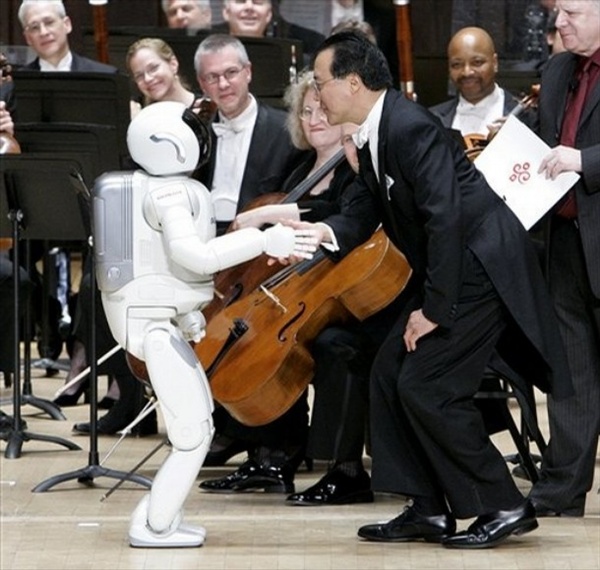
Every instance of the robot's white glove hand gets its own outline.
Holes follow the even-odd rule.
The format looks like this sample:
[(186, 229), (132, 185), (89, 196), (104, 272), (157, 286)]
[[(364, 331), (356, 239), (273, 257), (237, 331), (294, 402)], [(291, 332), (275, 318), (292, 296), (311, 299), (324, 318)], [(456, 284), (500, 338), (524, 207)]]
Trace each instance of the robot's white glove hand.
[(183, 336), (186, 341), (192, 341), (196, 343), (200, 342), (205, 335), (206, 320), (203, 314), (199, 311), (194, 311), (181, 316), (176, 319), (177, 324), (181, 331)]
[(293, 256), (307, 259), (311, 259), (317, 248), (318, 241), (314, 230), (308, 229), (295, 229), (278, 223), (274, 226), (268, 229), (263, 232), (265, 240), (264, 250), (267, 255), (277, 258), (283, 258)]

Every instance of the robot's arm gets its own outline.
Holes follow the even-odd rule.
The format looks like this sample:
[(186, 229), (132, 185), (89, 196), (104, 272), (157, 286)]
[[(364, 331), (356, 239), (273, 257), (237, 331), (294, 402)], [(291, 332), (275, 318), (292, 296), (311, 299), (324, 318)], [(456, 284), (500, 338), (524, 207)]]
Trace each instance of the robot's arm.
[(190, 211), (181, 204), (164, 209), (160, 221), (171, 259), (176, 263), (198, 274), (210, 274), (254, 258), (264, 252), (273, 257), (286, 257), (292, 254), (301, 257), (310, 257), (315, 250), (315, 242), (306, 231), (302, 231), (279, 225), (274, 226), (264, 231), (253, 228), (248, 228), (234, 232), (203, 242), (196, 232)]

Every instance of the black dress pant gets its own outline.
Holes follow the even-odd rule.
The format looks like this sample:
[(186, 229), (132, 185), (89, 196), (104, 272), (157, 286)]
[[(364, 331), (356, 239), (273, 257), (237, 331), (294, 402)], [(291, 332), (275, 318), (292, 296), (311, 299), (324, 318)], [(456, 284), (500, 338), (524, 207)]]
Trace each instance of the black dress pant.
[(402, 339), (410, 311), (420, 308), (422, 300), (416, 295), (406, 306), (392, 331), (379, 351), (373, 366), (371, 389), (371, 421), (373, 468), (373, 486), (374, 490), (424, 497), (445, 497), (449, 507), (457, 518), (468, 518), (493, 511), (517, 507), (523, 499), (512, 478), (502, 456), (490, 440), (480, 412), (472, 399), (480, 386), (484, 371), (506, 324), (504, 308), (494, 288), (479, 262), (470, 251), (466, 250), (463, 282), (452, 327), (448, 329), (439, 328), (418, 341), (416, 351), (407, 353)]

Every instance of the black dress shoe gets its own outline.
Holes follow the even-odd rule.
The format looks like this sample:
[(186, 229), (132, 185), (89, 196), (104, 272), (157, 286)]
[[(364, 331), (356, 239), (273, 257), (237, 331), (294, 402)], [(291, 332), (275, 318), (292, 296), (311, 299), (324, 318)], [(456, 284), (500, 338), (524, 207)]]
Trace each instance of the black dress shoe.
[[(130, 421), (125, 423), (121, 420), (117, 421), (114, 416), (110, 418), (108, 414), (97, 421), (97, 431), (98, 435), (114, 435), (129, 425)], [(158, 430), (156, 411), (154, 410), (133, 428), (132, 434), (141, 437), (158, 434)], [(89, 422), (75, 423), (72, 429), (74, 433), (83, 434), (89, 434), (91, 429)]]
[(267, 493), (292, 493), (294, 489), (294, 471), (288, 464), (265, 466), (250, 458), (235, 471), (222, 478), (203, 481), (199, 486), (202, 490), (218, 493), (228, 493), (250, 491), (263, 491)]
[(465, 530), (443, 540), (443, 546), (454, 548), (477, 549), (494, 547), (503, 541), (511, 535), (520, 535), (535, 530), (538, 526), (535, 509), (530, 501), (526, 501), (519, 507), (512, 510), (504, 510), (480, 516)]
[(287, 497), (286, 502), (292, 505), (305, 505), (309, 506), (350, 504), (359, 503), (370, 503), (374, 501), (374, 497), (370, 487), (370, 478), (367, 472), (363, 470), (357, 477), (351, 477), (337, 468), (330, 471), (315, 484), (303, 492), (293, 494)]
[(82, 394), (85, 392), (87, 397), (87, 393), (86, 391), (90, 383), (86, 381), (78, 385), (75, 392), (71, 394), (65, 393), (61, 394), (52, 401), (52, 402), (60, 407), (69, 407), (76, 406)]
[(421, 515), (412, 507), (406, 507), (402, 514), (386, 523), (366, 525), (358, 529), (358, 536), (370, 541), (385, 542), (406, 542), (423, 540), (427, 542), (441, 542), (456, 531), (456, 520), (449, 514), (443, 514), (432, 516)]

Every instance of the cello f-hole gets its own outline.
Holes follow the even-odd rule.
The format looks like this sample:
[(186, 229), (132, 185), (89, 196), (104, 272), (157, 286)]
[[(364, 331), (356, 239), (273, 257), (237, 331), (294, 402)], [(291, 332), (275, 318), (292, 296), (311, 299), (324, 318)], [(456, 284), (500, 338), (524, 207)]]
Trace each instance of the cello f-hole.
[(292, 325), (298, 320), (300, 319), (306, 310), (306, 305), (304, 302), (300, 302), (299, 305), (300, 309), (293, 318), (288, 321), (280, 330), (278, 334), (278, 340), (282, 342), (288, 341), (285, 335), (288, 328)]

